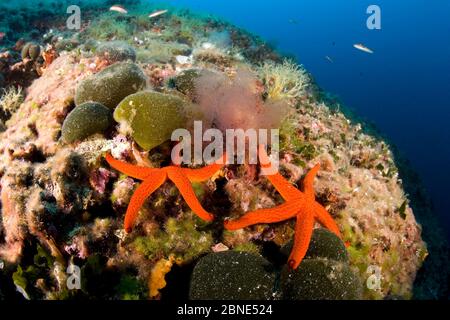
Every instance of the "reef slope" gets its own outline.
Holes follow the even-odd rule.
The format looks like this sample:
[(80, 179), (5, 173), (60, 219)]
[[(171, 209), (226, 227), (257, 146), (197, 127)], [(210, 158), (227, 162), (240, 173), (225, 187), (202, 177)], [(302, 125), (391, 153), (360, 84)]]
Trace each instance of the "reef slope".
[[(136, 129), (150, 124), (165, 132), (170, 124), (162, 113), (156, 114), (148, 124), (138, 117), (115, 117), (116, 122), (109, 128), (88, 128), (97, 134), (67, 144), (61, 136), (62, 127), (69, 114), (78, 106), (76, 97), (82, 95), (79, 85), (97, 86), (88, 100), (104, 102), (94, 94), (103, 91), (120, 101), (141, 90), (152, 90), (172, 98), (155, 102), (171, 108), (181, 100), (187, 113), (177, 121), (185, 121), (188, 128), (198, 113), (205, 122), (220, 128), (255, 128), (280, 127), (282, 175), (298, 186), (304, 174), (315, 164), (320, 163), (322, 168), (315, 182), (316, 198), (337, 221), (347, 247), (349, 268), (357, 274), (363, 288), (362, 297), (368, 299), (396, 297), (411, 298), (416, 274), (427, 256), (427, 248), (403, 187), (392, 151), (387, 143), (363, 130), (363, 125), (347, 118), (337, 105), (329, 103), (303, 68), (281, 57), (258, 38), (216, 19), (199, 17), (185, 12), (169, 13), (151, 21), (144, 13), (152, 8), (139, 8), (126, 16), (100, 12), (102, 8), (90, 8), (90, 19), (79, 32), (68, 32), (60, 25), (45, 25), (45, 33), (33, 39), (41, 48), (40, 56), (31, 63), (31, 57), (18, 58), (18, 52), (31, 38), (20, 41), (4, 49), (1, 58), (6, 87), (17, 86), (17, 64), (29, 65), (33, 74), (17, 109), (2, 118), (4, 129), (0, 136), (1, 218), (0, 231), (0, 258), (5, 262), (0, 291), (5, 297), (16, 296), (16, 288), (25, 298), (66, 299), (80, 296), (109, 299), (154, 299), (175, 296), (174, 288), (189, 282), (189, 271), (203, 256), (223, 251), (238, 251), (265, 257), (274, 267), (273, 275), (264, 277), (265, 281), (279, 276), (284, 263), (281, 248), (289, 243), (294, 234), (294, 220), (272, 225), (260, 225), (235, 232), (225, 232), (219, 223), (205, 224), (190, 211), (173, 185), (166, 184), (151, 196), (141, 211), (134, 231), (126, 235), (123, 229), (123, 216), (137, 182), (113, 170), (103, 159), (107, 151), (115, 157), (145, 166), (161, 167), (170, 163), (170, 137), (141, 137)], [(215, 213), (219, 222), (226, 218), (236, 218), (251, 210), (270, 207), (282, 203), (282, 199), (264, 177), (259, 176), (257, 167), (250, 165), (229, 165), (207, 184), (194, 184), (195, 191), (205, 208)], [(65, 284), (69, 276), (65, 271), (70, 264), (80, 266), (83, 276), (82, 291), (69, 290)], [(122, 62), (136, 65), (137, 72), (125, 68), (105, 69)], [(280, 289), (274, 283), (270, 297), (281, 298)], [(244, 256), (256, 265), (265, 259)], [(138, 83), (130, 90), (119, 90), (130, 83)], [(86, 121), (81, 112), (76, 121)]]

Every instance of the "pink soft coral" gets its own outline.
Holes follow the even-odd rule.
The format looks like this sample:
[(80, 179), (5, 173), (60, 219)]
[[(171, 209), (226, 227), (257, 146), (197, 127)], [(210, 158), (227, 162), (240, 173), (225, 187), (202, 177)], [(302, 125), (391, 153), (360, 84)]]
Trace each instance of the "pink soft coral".
[(250, 129), (269, 129), (278, 128), (284, 115), (286, 114), (287, 108), (286, 104), (282, 102), (263, 101), (261, 86), (255, 75), (249, 70), (239, 69), (233, 77), (229, 77), (224, 74), (211, 72), (205, 73), (195, 83), (197, 99), (207, 120), (212, 125), (225, 132), (226, 129), (241, 129), (245, 130)]

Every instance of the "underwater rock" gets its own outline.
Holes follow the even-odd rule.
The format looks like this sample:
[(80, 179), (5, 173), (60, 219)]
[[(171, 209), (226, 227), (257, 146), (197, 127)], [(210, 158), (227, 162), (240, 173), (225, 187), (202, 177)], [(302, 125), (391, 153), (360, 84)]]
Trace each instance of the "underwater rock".
[(73, 39), (57, 39), (55, 43), (55, 48), (58, 52), (63, 51), (70, 51), (76, 48), (79, 44), (77, 40)]
[(123, 62), (125, 63), (117, 63), (86, 79), (80, 83), (76, 90), (75, 99), (76, 106), (78, 106), (86, 102), (98, 102), (113, 110), (124, 98), (145, 88), (147, 83), (147, 79), (145, 75), (137, 65), (133, 63)]
[(111, 110), (99, 103), (89, 102), (78, 106), (68, 115), (63, 124), (62, 129), (62, 140), (67, 143), (71, 143), (77, 141), (82, 140), (94, 134), (104, 132), (112, 125), (113, 121)]
[(259, 256), (242, 252), (228, 251), (208, 255), (201, 259), (195, 267), (191, 278), (190, 299), (197, 300), (267, 300), (273, 298), (274, 279), (274, 275), (270, 272), (272, 268), (268, 261)]
[(196, 96), (196, 80), (202, 76), (209, 74), (213, 74), (213, 72), (205, 69), (190, 69), (184, 71), (174, 78), (172, 80), (173, 85), (178, 91), (182, 93), (188, 97), (192, 100), (194, 100)]
[[(349, 260), (347, 251), (344, 243), (333, 233), (324, 228), (320, 228), (314, 230), (308, 250), (306, 254), (305, 259), (312, 258), (310, 259), (319, 258), (326, 258), (332, 260), (339, 261), (347, 263)], [(281, 250), (284, 255), (289, 256), (293, 246), (293, 242), (291, 239)]]
[(181, 99), (175, 96), (149, 91), (144, 91), (126, 97), (118, 106), (114, 113), (114, 119), (121, 124), (122, 131), (130, 134), (139, 145), (146, 150), (150, 150), (164, 142), (170, 139), (173, 131), (179, 128), (184, 128), (186, 121), (185, 107), (185, 102)]
[(131, 275), (126, 274), (122, 276), (119, 283), (115, 289), (121, 300), (139, 300), (146, 296), (146, 285), (138, 277)]
[(31, 60), (35, 60), (39, 57), (41, 50), (40, 46), (39, 45), (32, 42), (28, 42), (30, 43), (25, 44), (23, 48), (22, 47), (21, 55), (23, 60), (30, 58)]
[(0, 181), (2, 187), (0, 192), (0, 196), (2, 207), (2, 233), (4, 236), (4, 240), (0, 248), (0, 259), (12, 263), (16, 263), (22, 255), (24, 241), (27, 235), (26, 228), (21, 221), (25, 221), (25, 217), (24, 210), (18, 195), (20, 195), (26, 192), (24, 187), (19, 184), (24, 177), (31, 176), (31, 174), (25, 170), (24, 174), (17, 174), (16, 170), (22, 170), (22, 168), (13, 167), (7, 171), (12, 171), (11, 174), (5, 174)]
[(191, 98), (194, 97), (195, 93), (195, 81), (200, 75), (200, 71), (195, 69), (191, 69), (181, 72), (177, 77), (173, 78), (173, 84), (176, 89), (180, 92)]
[(229, 55), (228, 52), (221, 48), (217, 48), (217, 47), (209, 43), (204, 43), (200, 48), (196, 48), (193, 52), (193, 57), (196, 62), (214, 66), (222, 70), (231, 67), (236, 61), (235, 57)]
[(85, 51), (89, 52), (95, 52), (96, 49), (97, 51), (97, 46), (99, 45), (97, 41), (93, 39), (86, 39), (82, 45), (81, 44), (81, 48)]
[(99, 57), (104, 58), (111, 62), (116, 62), (130, 60), (134, 62), (136, 61), (136, 52), (133, 47), (132, 47), (125, 42), (121, 41), (113, 41), (107, 42), (99, 45), (96, 51), (96, 55)]
[[(0, 150), (6, 150), (11, 147), (12, 141), (32, 142), (40, 152), (47, 156), (55, 154), (60, 143), (58, 143), (61, 133), (61, 127), (65, 118), (72, 107), (74, 91), (77, 83), (77, 79), (85, 77), (84, 72), (82, 68), (77, 68), (78, 62), (72, 55), (65, 55), (56, 59), (47, 69), (45, 73), (30, 86), (26, 88), (27, 97), (25, 102), (21, 104), (10, 120), (8, 120), (8, 129), (5, 133), (9, 139), (1, 139), (0, 144)], [(9, 153), (0, 153), (0, 168), (6, 165)], [(66, 70), (62, 74), (60, 70)]]
[(199, 230), (195, 219), (190, 215), (187, 217), (169, 218), (166, 222), (163, 230), (153, 230), (151, 235), (144, 237), (137, 237), (133, 244), (136, 251), (145, 256), (150, 260), (157, 259), (161, 257), (165, 257), (169, 260), (172, 255), (177, 261), (177, 263), (189, 263), (210, 251), (213, 242), (211, 233)]
[(114, 185), (113, 190), (111, 194), (111, 201), (113, 205), (120, 206), (126, 206), (130, 201), (134, 189), (134, 180), (130, 178), (125, 178), (117, 181)]
[(362, 287), (359, 279), (346, 263), (325, 259), (305, 259), (295, 271), (289, 271), (288, 267), (283, 268), (281, 279), (281, 287), (283, 294), (283, 298), (287, 300), (357, 300), (362, 298)]

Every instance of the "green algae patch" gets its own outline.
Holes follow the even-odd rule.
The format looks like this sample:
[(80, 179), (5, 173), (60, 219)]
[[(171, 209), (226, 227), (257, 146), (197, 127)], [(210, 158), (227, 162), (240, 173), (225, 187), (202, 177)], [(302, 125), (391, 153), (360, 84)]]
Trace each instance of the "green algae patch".
[(123, 62), (111, 65), (100, 72), (86, 79), (80, 83), (76, 90), (75, 97), (75, 104), (78, 106), (87, 102), (98, 102), (113, 110), (124, 98), (146, 88), (147, 83), (147, 79), (144, 73), (136, 64), (128, 62)]
[(187, 118), (184, 101), (176, 96), (149, 91), (144, 91), (128, 96), (119, 104), (114, 113), (114, 119), (121, 124), (121, 129), (132, 136), (138, 145), (146, 150), (150, 150), (166, 141), (170, 139), (173, 131), (177, 129), (186, 127)]
[(140, 253), (144, 255), (150, 260), (155, 260), (161, 257), (169, 258), (173, 256), (181, 263), (188, 263), (209, 251), (213, 244), (212, 235), (204, 231), (199, 231), (196, 222), (191, 217), (179, 220), (174, 218), (169, 218), (166, 223), (164, 230), (160, 230), (149, 236), (136, 238), (133, 243), (134, 248)]
[(92, 135), (99, 133), (104, 133), (113, 123), (112, 113), (111, 113), (110, 109), (99, 103), (90, 102), (92, 103), (85, 103), (75, 108), (66, 118), (63, 124), (62, 131), (62, 140), (67, 143), (71, 143), (83, 140)]
[(190, 293), (190, 299), (195, 300), (268, 300), (272, 298), (275, 279), (274, 273), (271, 272), (273, 268), (268, 261), (260, 256), (244, 252), (228, 251), (219, 253), (210, 254), (200, 259), (194, 269), (191, 280)]
[(233, 251), (244, 252), (250, 253), (252, 254), (259, 255), (261, 254), (260, 251), (261, 250), (259, 246), (252, 242), (247, 242), (245, 243), (239, 244), (233, 248)]
[(136, 277), (131, 275), (123, 275), (120, 280), (119, 284), (115, 288), (121, 300), (129, 301), (130, 300), (140, 300), (146, 297), (146, 287), (143, 282)]

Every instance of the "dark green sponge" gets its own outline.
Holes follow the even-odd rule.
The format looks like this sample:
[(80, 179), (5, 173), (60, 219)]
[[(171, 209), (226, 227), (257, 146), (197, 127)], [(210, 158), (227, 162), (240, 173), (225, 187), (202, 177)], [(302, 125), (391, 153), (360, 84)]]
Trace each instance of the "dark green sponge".
[(321, 258), (321, 259), (304, 259), (297, 270), (291, 271), (288, 267), (284, 267), (281, 278), (281, 287), (283, 295), (283, 299), (288, 300), (357, 300), (362, 298), (362, 288), (360, 280), (346, 263)]
[(272, 268), (268, 261), (258, 255), (242, 252), (229, 251), (225, 252), (210, 254), (202, 258), (196, 265), (191, 279), (190, 298), (194, 300), (267, 300), (273, 298), (274, 280), (275, 278), (272, 272)]
[(38, 44), (31, 42), (27, 43), (26, 43), (22, 49), (21, 54), (22, 59), (30, 58), (34, 61), (35, 60), (40, 56), (41, 50), (40, 46)]
[(145, 88), (147, 83), (147, 79), (144, 73), (135, 63), (123, 62), (111, 65), (100, 72), (86, 79), (79, 84), (76, 90), (75, 97), (75, 102), (77, 106), (87, 102), (98, 102), (113, 110), (124, 98)]
[(112, 62), (126, 61), (130, 60), (134, 62), (136, 61), (136, 52), (133, 47), (132, 47), (125, 42), (121, 41), (110, 41), (99, 45), (96, 51), (96, 56), (107, 59)]
[(62, 131), (62, 140), (67, 143), (72, 143), (76, 141), (80, 141), (94, 134), (104, 132), (114, 123), (111, 111), (106, 107), (99, 103), (89, 102), (91, 103), (85, 103), (75, 108), (66, 118), (63, 124)]
[[(348, 254), (344, 243), (335, 234), (328, 230), (323, 228), (319, 228), (314, 230), (308, 250), (306, 254), (305, 259), (319, 258), (327, 258), (331, 260), (339, 261), (344, 262), (349, 262)], [(281, 250), (283, 254), (287, 257), (290, 255), (293, 245), (293, 241), (288, 242)]]

